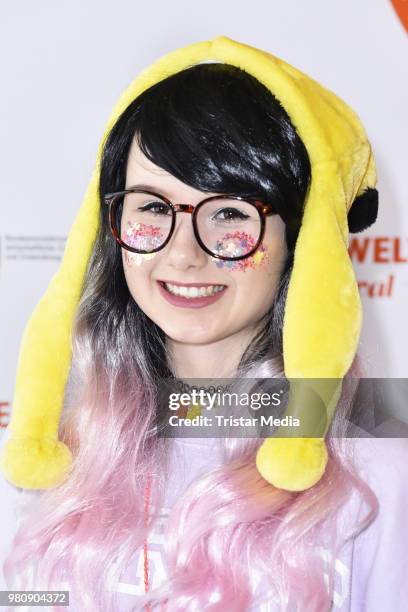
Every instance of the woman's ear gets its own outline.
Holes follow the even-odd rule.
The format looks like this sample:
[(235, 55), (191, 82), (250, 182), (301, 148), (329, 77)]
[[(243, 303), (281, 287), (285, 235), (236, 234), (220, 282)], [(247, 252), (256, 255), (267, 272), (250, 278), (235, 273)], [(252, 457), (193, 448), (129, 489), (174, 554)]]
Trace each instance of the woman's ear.
[(378, 211), (378, 193), (377, 189), (369, 187), (360, 195), (356, 197), (348, 213), (348, 221), (349, 231), (352, 233), (360, 232), (364, 230), (374, 223), (377, 217)]

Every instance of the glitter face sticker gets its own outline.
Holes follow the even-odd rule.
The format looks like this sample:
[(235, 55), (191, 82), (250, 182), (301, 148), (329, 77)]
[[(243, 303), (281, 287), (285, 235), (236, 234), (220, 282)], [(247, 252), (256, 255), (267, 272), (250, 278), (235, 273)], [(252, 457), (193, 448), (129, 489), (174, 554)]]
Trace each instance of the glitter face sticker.
[[(218, 239), (214, 248), (215, 253), (225, 256), (241, 256), (250, 251), (255, 246), (256, 242), (254, 238), (246, 232), (240, 231), (226, 233), (221, 239)], [(232, 271), (244, 271), (249, 268), (255, 269), (267, 263), (269, 259), (267, 249), (262, 243), (250, 257), (240, 260), (219, 260), (214, 258), (213, 260), (218, 268), (226, 268)]]
[[(145, 250), (154, 249), (160, 246), (165, 241), (160, 227), (148, 224), (138, 222), (133, 224), (128, 221), (127, 226), (122, 239), (128, 245), (138, 249)], [(125, 250), (125, 257), (126, 261), (129, 265), (134, 264), (139, 266), (145, 261), (152, 259), (157, 253), (135, 253)]]

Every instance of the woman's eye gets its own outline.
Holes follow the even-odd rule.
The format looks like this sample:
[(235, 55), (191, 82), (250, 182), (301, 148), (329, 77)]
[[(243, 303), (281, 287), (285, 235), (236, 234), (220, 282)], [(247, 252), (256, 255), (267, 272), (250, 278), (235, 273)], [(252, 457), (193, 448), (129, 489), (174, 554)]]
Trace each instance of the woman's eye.
[(229, 221), (244, 220), (249, 218), (249, 215), (240, 210), (236, 208), (224, 208), (219, 210), (213, 215), (213, 219), (221, 221)]
[(170, 214), (170, 209), (168, 205), (164, 203), (160, 202), (149, 202), (151, 203), (147, 203), (137, 209), (143, 212), (147, 211), (158, 215), (166, 215)]

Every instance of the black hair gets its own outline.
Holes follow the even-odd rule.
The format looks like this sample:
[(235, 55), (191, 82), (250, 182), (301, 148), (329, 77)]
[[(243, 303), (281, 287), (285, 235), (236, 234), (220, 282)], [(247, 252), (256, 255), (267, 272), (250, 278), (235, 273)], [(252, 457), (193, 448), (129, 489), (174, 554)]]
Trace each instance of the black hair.
[(273, 204), (286, 225), (286, 239), (289, 250), (293, 250), (301, 222), (304, 202), (311, 175), (311, 168), (307, 151), (281, 104), (267, 88), (251, 75), (240, 69), (226, 64), (213, 63), (196, 65), (170, 76), (148, 89), (132, 102), (118, 120), (109, 135), (104, 147), (100, 185), (102, 193), (124, 189), (126, 162), (133, 137), (137, 133), (139, 146), (146, 157), (184, 183), (201, 191), (257, 197)]
[(110, 234), (106, 207), (103, 202), (104, 194), (125, 189), (127, 160), (134, 136), (146, 158), (184, 183), (201, 191), (253, 197), (272, 203), (285, 224), (285, 237), (289, 252), (273, 308), (266, 317), (262, 332), (251, 344), (246, 353), (253, 353), (254, 346), (258, 357), (271, 348), (278, 354), (282, 349), (281, 334), (286, 293), (293, 262), (293, 253), (302, 218), (304, 204), (311, 177), (311, 168), (308, 153), (282, 105), (268, 89), (250, 74), (234, 66), (218, 63), (203, 63), (188, 68), (166, 78), (143, 92), (123, 112), (110, 131), (103, 145), (99, 190), (101, 202), (100, 227), (90, 265), (99, 268), (96, 292), (106, 296), (106, 309), (100, 315), (101, 325), (116, 327), (123, 317), (131, 317), (132, 332), (156, 354), (148, 366), (163, 373), (166, 369), (163, 356), (163, 334), (130, 298), (123, 270), (119, 247)]

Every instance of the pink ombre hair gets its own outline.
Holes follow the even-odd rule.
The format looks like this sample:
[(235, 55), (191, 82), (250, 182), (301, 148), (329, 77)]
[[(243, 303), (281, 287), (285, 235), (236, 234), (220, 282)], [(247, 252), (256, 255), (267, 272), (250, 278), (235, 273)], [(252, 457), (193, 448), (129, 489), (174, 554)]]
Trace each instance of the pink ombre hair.
[[(254, 457), (261, 439), (224, 439), (226, 461), (224, 465), (200, 478), (191, 485), (172, 510), (165, 537), (166, 563), (170, 580), (147, 595), (144, 601), (154, 603), (168, 599), (167, 610), (202, 610), (240, 612), (248, 609), (251, 600), (250, 573), (256, 572), (280, 603), (280, 609), (285, 610), (289, 597), (303, 610), (318, 612), (329, 608), (333, 592), (334, 560), (345, 540), (354, 536), (373, 519), (377, 510), (377, 498), (353, 468), (351, 440), (328, 437), (329, 462), (323, 478), (312, 488), (298, 494), (274, 488), (258, 474)], [(146, 532), (143, 522), (144, 494), (147, 474), (153, 474), (153, 521), (160, 504), (168, 474), (169, 440), (149, 434), (155, 423), (155, 402), (142, 401), (143, 380), (134, 373), (131, 393), (117, 371), (109, 372), (100, 367), (85, 337), (77, 330), (75, 358), (83, 377), (81, 392), (74, 405), (65, 407), (60, 436), (73, 451), (74, 463), (70, 477), (58, 487), (41, 493), (32, 505), (15, 538), (13, 550), (4, 565), (5, 576), (17, 589), (59, 589), (68, 581), (70, 595), (82, 611), (116, 612), (115, 593), (106, 589), (118, 581), (127, 564), (143, 543)], [(368, 507), (366, 517), (347, 534), (338, 533), (335, 518), (353, 493), (359, 495)], [(334, 425), (338, 429), (349, 411), (357, 367), (357, 360), (345, 379)], [(257, 375), (282, 375), (274, 360), (265, 360)], [(328, 563), (319, 553), (321, 545), (331, 552)], [(323, 576), (325, 572), (329, 577), (328, 587)], [(36, 571), (36, 583), (29, 581)]]

